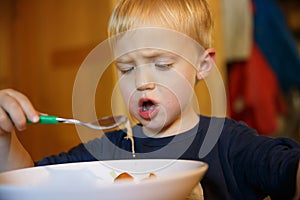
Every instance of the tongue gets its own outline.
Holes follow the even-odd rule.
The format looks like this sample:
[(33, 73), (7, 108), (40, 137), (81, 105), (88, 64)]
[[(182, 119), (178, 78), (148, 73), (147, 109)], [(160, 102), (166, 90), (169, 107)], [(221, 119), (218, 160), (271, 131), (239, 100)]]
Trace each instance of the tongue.
[(157, 106), (151, 102), (148, 102), (144, 103), (140, 109), (140, 116), (144, 118), (145, 119), (151, 119), (155, 114), (156, 112), (157, 114)]
[(155, 105), (153, 103), (149, 102), (145, 103), (142, 107), (142, 109), (143, 113), (145, 111), (154, 110), (155, 109)]

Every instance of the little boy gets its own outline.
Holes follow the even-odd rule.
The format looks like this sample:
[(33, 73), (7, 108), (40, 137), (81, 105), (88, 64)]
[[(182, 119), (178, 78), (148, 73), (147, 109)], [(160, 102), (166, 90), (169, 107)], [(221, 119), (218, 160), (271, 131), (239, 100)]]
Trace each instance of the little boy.
[[(118, 74), (121, 93), (130, 113), (140, 123), (132, 128), (135, 142), (136, 159), (161, 158), (200, 160), (209, 163), (209, 169), (201, 182), (205, 199), (262, 199), (269, 196), (273, 199), (299, 199), (300, 169), (299, 171), (300, 145), (293, 141), (285, 138), (273, 139), (256, 135), (255, 131), (244, 124), (228, 119), (202, 116), (195, 111), (193, 103), (193, 86), (200, 80), (208, 76), (214, 65), (214, 50), (211, 49), (212, 21), (206, 0), (121, 0), (116, 7), (112, 15), (108, 29)], [(124, 139), (126, 135), (125, 130), (113, 131), (104, 135), (101, 139), (95, 139), (85, 144), (81, 144), (67, 152), (56, 156), (47, 157), (38, 162), (34, 163), (13, 134), (13, 125), (20, 131), (26, 127), (26, 117), (35, 122), (39, 120), (38, 113), (24, 95), (14, 90), (9, 89), (0, 91), (0, 148), (1, 169), (6, 170), (34, 166), (73, 162), (116, 159), (131, 159), (131, 141)], [(203, 146), (207, 141), (211, 141), (209, 151), (203, 154)], [(210, 139), (212, 135), (217, 135), (216, 141)]]

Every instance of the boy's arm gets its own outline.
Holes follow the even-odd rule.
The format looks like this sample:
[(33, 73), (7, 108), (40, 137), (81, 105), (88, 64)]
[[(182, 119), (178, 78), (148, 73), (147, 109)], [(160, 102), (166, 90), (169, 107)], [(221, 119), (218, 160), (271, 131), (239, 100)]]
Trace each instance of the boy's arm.
[(0, 134), (0, 172), (2, 172), (10, 170), (23, 168), (28, 167), (33, 167), (34, 165), (33, 161), (31, 157), (28, 152), (27, 152), (19, 141), (14, 131), (12, 133), (6, 134)]
[(0, 172), (15, 169), (33, 166), (33, 162), (27, 151), (23, 147), (16, 136), (14, 130), (15, 128), (21, 131), (26, 129), (26, 118), (28, 118), (32, 121), (35, 122), (39, 120), (38, 113), (34, 108), (29, 100), (26, 96), (19, 92), (11, 89), (0, 90)]
[(299, 160), (297, 173), (296, 180), (296, 192), (294, 197), (293, 200), (299, 200), (300, 198), (300, 162)]

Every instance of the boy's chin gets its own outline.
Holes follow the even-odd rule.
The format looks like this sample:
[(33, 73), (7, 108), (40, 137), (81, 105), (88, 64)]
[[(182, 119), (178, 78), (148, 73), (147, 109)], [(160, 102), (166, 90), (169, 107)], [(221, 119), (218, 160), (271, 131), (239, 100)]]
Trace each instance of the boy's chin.
[(139, 118), (139, 122), (143, 125), (144, 128), (150, 129), (148, 130), (158, 131), (158, 132), (164, 128), (164, 124), (159, 123), (154, 119), (146, 120), (141, 118), (140, 120)]

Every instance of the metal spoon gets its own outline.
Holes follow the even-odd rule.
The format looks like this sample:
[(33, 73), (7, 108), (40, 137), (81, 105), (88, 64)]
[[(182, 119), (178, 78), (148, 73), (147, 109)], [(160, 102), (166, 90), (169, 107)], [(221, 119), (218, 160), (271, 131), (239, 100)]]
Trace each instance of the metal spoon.
[[(114, 128), (121, 125), (127, 121), (127, 117), (122, 115), (116, 116), (109, 116), (101, 118), (95, 121), (89, 122), (82, 122), (76, 119), (69, 119), (61, 118), (56, 116), (40, 115), (40, 119), (39, 122), (33, 124), (54, 124), (63, 123), (70, 124), (74, 124), (87, 127), (92, 129), (99, 130), (105, 130)], [(27, 118), (27, 123), (34, 123), (29, 120)]]

